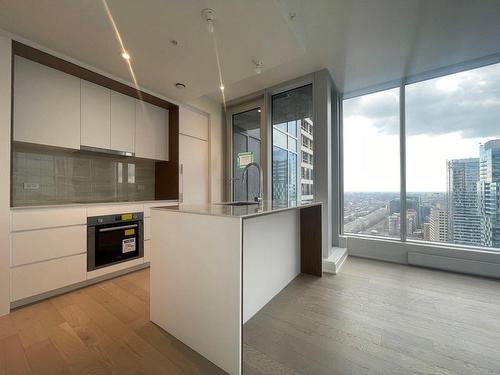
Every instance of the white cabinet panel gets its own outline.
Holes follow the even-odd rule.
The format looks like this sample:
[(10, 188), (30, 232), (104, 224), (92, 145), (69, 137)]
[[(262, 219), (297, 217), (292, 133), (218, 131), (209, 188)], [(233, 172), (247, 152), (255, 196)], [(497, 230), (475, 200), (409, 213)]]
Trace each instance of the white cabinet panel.
[(144, 240), (148, 240), (152, 237), (150, 237), (150, 232), (151, 218), (145, 218), (144, 221)]
[(151, 241), (147, 240), (145, 241), (144, 242), (144, 262), (150, 262), (151, 252)]
[(191, 204), (203, 204), (208, 203), (208, 184), (209, 180), (208, 149), (208, 142), (198, 139), (183, 135), (179, 135), (179, 161), (181, 165), (180, 186), (180, 191), (182, 194), (182, 203)]
[(86, 254), (77, 255), (16, 267), (11, 269), (11, 301), (16, 301), (25, 298), (33, 296), (83, 281), (86, 279), (86, 269), (87, 267)]
[(69, 207), (67, 208), (44, 208), (22, 209), (16, 210), (11, 212), (12, 217), (11, 218), (12, 221), (11, 230), (16, 231), (47, 228), (74, 225), (83, 224), (87, 224), (86, 207)]
[(81, 253), (86, 252), (86, 226), (77, 226), (54, 228), (11, 233), (12, 244), (12, 256), (11, 265), (16, 266)]
[(179, 132), (182, 134), (187, 135), (209, 141), (208, 140), (209, 134), (209, 121), (208, 116), (192, 110), (183, 107), (179, 107)]
[(176, 201), (163, 201), (159, 200), (159, 201), (149, 203), (145, 203), (144, 206), (144, 217), (150, 217), (151, 215), (151, 208), (153, 207), (170, 206), (174, 206), (178, 205), (178, 202)]
[(131, 213), (138, 212), (143, 212), (144, 206), (141, 204), (127, 204), (123, 205), (111, 205), (95, 206), (91, 206), (87, 208), (87, 217), (97, 216), (117, 214)]
[(111, 142), (110, 119), (111, 116), (110, 111), (111, 106), (110, 101), (111, 94), (110, 90), (106, 88), (87, 81), (81, 80), (81, 145), (95, 147), (105, 149), (110, 149)]
[(117, 92), (111, 90), (111, 149), (121, 151), (134, 152), (135, 138), (135, 99)]
[(101, 268), (91, 271), (87, 272), (86, 278), (88, 280), (106, 275), (111, 274), (115, 272), (124, 270), (142, 265), (144, 263), (144, 259), (145, 258), (141, 257), (124, 262)]
[(15, 55), (14, 102), (14, 123), (13, 140), (76, 149), (80, 148), (80, 79)]
[(161, 160), (168, 160), (168, 111), (164, 109), (142, 101), (136, 100), (135, 152), (137, 157)]

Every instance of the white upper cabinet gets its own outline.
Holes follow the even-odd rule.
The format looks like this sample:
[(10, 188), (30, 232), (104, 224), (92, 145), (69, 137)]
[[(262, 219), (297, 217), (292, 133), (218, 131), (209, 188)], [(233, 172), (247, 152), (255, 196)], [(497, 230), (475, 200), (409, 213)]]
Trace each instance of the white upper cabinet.
[(81, 80), (81, 145), (105, 149), (111, 149), (111, 130), (110, 119), (111, 117), (110, 90), (106, 88), (87, 81)]
[(14, 119), (13, 140), (76, 149), (80, 148), (80, 79), (70, 75), (34, 62), (15, 55), (14, 98)]
[(189, 109), (184, 107), (179, 107), (179, 133), (186, 135), (204, 140), (208, 140), (209, 136), (209, 132), (208, 119), (207, 115), (202, 114), (194, 110)]
[(168, 111), (165, 109), (146, 102), (136, 100), (135, 152), (137, 157), (161, 160), (168, 160)]
[(135, 99), (117, 92), (111, 90), (111, 149), (116, 150), (130, 152), (135, 152)]

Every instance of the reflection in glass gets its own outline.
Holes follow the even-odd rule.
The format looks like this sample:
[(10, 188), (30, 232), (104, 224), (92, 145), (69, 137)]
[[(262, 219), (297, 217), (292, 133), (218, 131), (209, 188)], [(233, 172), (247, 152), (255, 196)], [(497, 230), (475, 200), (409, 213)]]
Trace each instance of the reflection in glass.
[(313, 136), (312, 107), (312, 85), (308, 85), (272, 96), (272, 121), (273, 127), (272, 138), (273, 149), (272, 174), (273, 200), (282, 203), (289, 203), (298, 201), (308, 202), (313, 200)]

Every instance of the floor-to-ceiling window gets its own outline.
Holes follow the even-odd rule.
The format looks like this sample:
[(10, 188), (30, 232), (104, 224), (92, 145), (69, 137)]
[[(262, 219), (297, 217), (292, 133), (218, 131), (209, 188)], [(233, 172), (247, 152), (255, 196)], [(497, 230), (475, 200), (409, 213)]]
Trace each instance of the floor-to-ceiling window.
[(303, 202), (312, 201), (313, 197), (313, 164), (313, 108), (312, 85), (311, 84), (273, 95), (271, 99), (272, 139), (272, 191), (273, 201), (287, 204), (299, 201)]
[(399, 89), (395, 88), (345, 100), (343, 104), (344, 196), (344, 233), (361, 234), (389, 237), (399, 237), (401, 221), (400, 214), (399, 116)]
[[(498, 249), (500, 244), (500, 63), (462, 71), (437, 75), (427, 79), (412, 77), (402, 87), (343, 100), (344, 164), (344, 233), (391, 236), (391, 227), (394, 236), (413, 241), (422, 241)], [(404, 153), (400, 154), (397, 148), (399, 134), (397, 129), (404, 128)], [(400, 182), (399, 161), (404, 161), (403, 168), (406, 179)], [(389, 196), (394, 187), (405, 186), (407, 190)], [(403, 122), (398, 116), (400, 99), (405, 104), (401, 109), (405, 115)], [(406, 213), (401, 216), (400, 200), (405, 197)], [(401, 222), (405, 223), (404, 234), (401, 233)]]

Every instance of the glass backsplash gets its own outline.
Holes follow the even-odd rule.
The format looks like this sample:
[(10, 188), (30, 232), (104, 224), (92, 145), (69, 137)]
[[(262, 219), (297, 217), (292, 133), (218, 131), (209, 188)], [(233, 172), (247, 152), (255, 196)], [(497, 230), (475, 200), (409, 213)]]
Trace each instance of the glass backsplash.
[(79, 203), (110, 202), (154, 200), (155, 190), (155, 161), (120, 157), (69, 151), (28, 145), (12, 144), (12, 207), (22, 206)]

